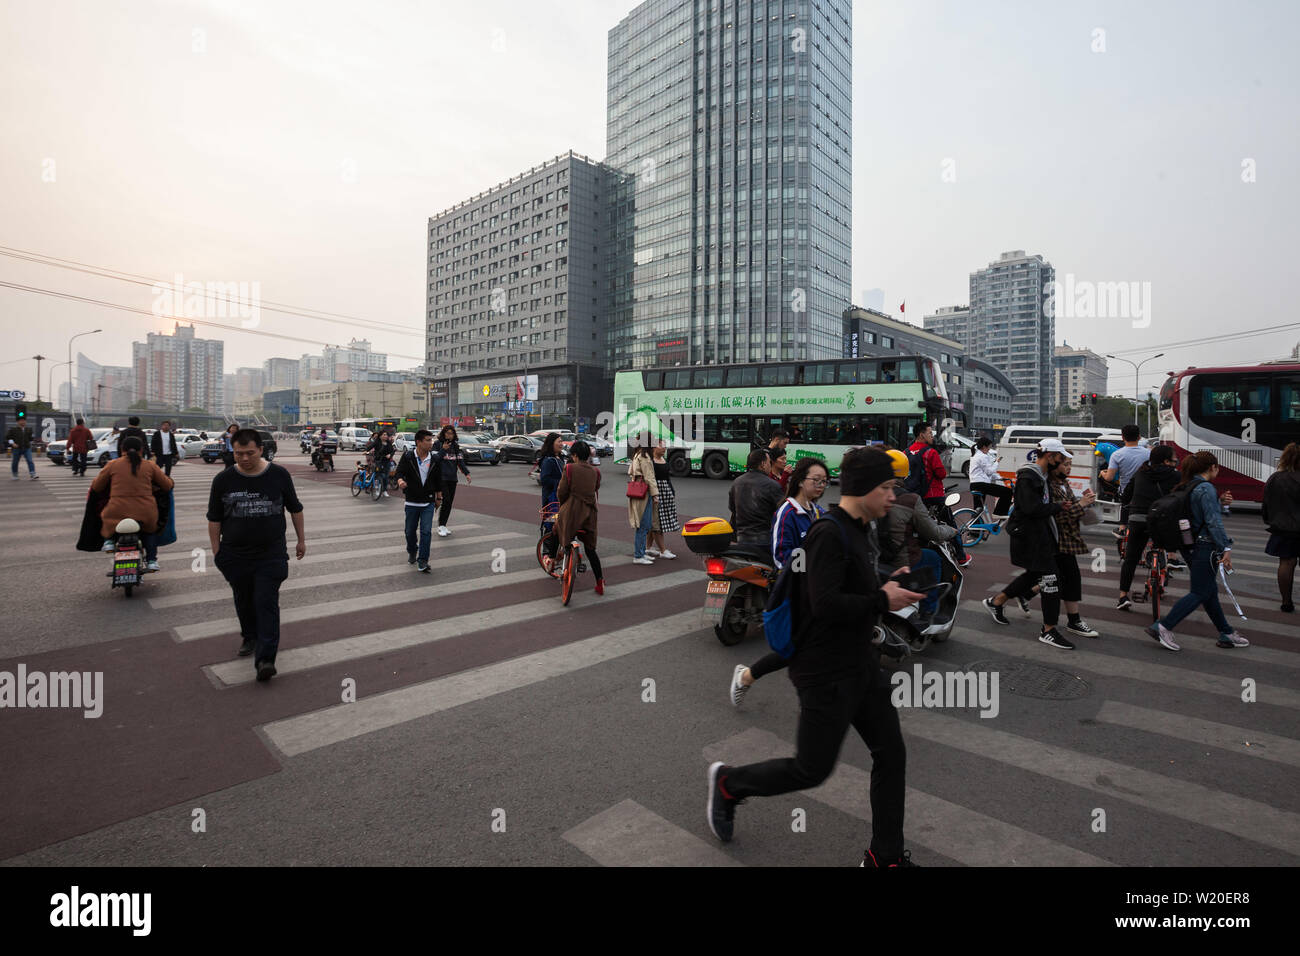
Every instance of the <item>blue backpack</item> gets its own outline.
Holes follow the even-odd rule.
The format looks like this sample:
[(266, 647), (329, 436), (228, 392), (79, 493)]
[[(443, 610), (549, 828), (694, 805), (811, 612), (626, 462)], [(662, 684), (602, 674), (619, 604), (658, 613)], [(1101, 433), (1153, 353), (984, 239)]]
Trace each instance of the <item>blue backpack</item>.
[[(790, 659), (796, 651), (795, 635), (797, 627), (794, 617), (794, 590), (797, 585), (797, 576), (805, 572), (793, 570), (795, 562), (793, 554), (780, 571), (769, 595), (763, 613), (763, 624), (765, 636), (772, 650), (786, 660)], [(829, 521), (835, 524), (839, 531), (845, 552), (849, 551), (849, 543), (843, 525), (828, 513), (813, 524)]]

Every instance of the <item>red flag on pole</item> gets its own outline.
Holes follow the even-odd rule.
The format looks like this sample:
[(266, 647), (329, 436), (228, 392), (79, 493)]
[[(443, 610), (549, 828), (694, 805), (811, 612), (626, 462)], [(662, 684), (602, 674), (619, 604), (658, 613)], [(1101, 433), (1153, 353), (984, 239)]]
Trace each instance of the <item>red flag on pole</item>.
[(905, 314), (905, 299), (902, 304), (900, 306), (900, 312), (904, 312)]

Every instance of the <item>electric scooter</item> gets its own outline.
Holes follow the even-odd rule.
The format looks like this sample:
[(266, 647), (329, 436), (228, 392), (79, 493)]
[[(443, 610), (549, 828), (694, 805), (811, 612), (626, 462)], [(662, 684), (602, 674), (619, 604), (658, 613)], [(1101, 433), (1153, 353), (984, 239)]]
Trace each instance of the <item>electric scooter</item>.
[(124, 518), (115, 525), (116, 535), (113, 556), (112, 570), (107, 574), (111, 579), (112, 589), (122, 588), (126, 598), (131, 598), (135, 587), (142, 583), (143, 577), (146, 572), (142, 542), (140, 536), (140, 525), (133, 518)]

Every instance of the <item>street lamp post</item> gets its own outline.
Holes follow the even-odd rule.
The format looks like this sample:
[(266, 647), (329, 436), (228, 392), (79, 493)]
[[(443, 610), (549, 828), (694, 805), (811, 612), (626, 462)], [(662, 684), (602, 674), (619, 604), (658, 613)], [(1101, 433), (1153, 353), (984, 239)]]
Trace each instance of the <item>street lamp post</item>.
[(72, 363), (71, 355), (72, 343), (76, 338), (86, 335), (102, 332), (102, 329), (96, 329), (74, 335), (69, 339), (68, 350), (68, 363), (70, 367), (69, 374), (69, 411), (71, 412), (75, 406), (74, 395), (74, 374), (71, 367)]
[[(1105, 355), (1109, 359), (1115, 359), (1135, 366), (1135, 391), (1134, 424), (1138, 424), (1138, 415), (1137, 404), (1140, 400), (1140, 370), (1141, 366), (1158, 358), (1163, 357), (1164, 353), (1158, 353), (1158, 354), (1145, 359), (1138, 363), (1110, 354)], [(1148, 432), (1149, 430), (1149, 411), (1148, 413)]]
[[(56, 369), (66, 365), (70, 366), (72, 362), (68, 362), (51, 365), (48, 373), (47, 390), (49, 394), (52, 409), (56, 407), (56, 396), (53, 390), (53, 375)], [(69, 377), (70, 381), (69, 386), (69, 412), (72, 408), (72, 398), (71, 371)]]

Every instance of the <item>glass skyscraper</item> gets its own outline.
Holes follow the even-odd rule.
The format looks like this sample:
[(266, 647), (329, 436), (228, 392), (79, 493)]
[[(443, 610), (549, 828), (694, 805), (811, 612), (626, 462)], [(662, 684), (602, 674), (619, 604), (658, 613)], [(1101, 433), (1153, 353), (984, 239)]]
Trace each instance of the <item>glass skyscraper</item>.
[(607, 209), (608, 244), (603, 267), (608, 298), (607, 363), (608, 368), (838, 357), (842, 348), (842, 313), (849, 303), (851, 206), (851, 0), (646, 0), (608, 33), (607, 165), (618, 174)]

